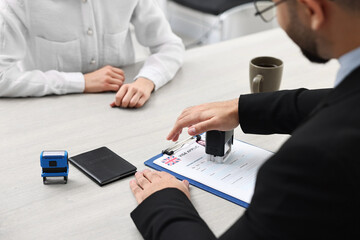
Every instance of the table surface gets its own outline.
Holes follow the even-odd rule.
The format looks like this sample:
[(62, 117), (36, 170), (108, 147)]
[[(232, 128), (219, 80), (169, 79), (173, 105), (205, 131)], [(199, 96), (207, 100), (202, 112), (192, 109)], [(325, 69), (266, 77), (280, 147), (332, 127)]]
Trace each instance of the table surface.
[[(102, 146), (106, 146), (136, 166), (140, 170), (145, 169), (144, 162), (172, 144), (164, 140), (183, 108), (203, 103), (237, 98), (241, 94), (249, 93), (248, 66), (251, 59), (258, 56), (273, 56), (284, 60), (284, 70), (281, 89), (293, 89), (303, 87), (311, 89), (327, 87), (332, 87), (339, 66), (336, 60), (323, 65), (311, 64), (302, 55), (299, 49), (280, 28), (233, 40), (186, 51), (184, 65), (173, 80), (155, 93), (144, 107), (139, 109), (110, 108), (109, 104), (114, 100), (114, 93), (88, 94), (75, 94), (63, 96), (51, 96), (39, 98), (0, 98), (0, 154), (1, 158), (0, 205), (0, 239), (100, 239), (142, 239), (130, 217), (130, 213), (137, 205), (129, 187), (131, 177), (100, 187), (71, 165), (67, 184), (43, 185), (39, 157), (42, 150), (63, 149), (73, 156)], [(195, 187), (191, 187), (192, 202), (217, 236), (221, 235), (230, 225), (244, 213), (244, 208)], [(275, 152), (288, 137), (283, 135), (260, 136), (243, 134), (239, 127), (235, 131), (236, 138)], [(138, 63), (124, 68), (126, 76), (129, 81), (135, 76), (142, 64)], [(186, 133), (180, 139), (188, 137)]]

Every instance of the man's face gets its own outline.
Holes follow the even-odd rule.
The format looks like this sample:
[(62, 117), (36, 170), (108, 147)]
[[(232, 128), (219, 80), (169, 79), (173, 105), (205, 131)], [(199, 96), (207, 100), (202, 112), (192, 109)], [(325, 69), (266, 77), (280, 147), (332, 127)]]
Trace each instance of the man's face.
[[(331, 59), (322, 58), (319, 54), (317, 44), (316, 42), (317, 38), (316, 34), (310, 27), (305, 24), (301, 20), (299, 13), (298, 3), (294, 0), (287, 0), (284, 4), (280, 4), (277, 9), (277, 18), (280, 25), (286, 32), (291, 39), (299, 46), (303, 54), (309, 61), (317, 63), (326, 63)], [(279, 0), (274, 0), (275, 2)]]

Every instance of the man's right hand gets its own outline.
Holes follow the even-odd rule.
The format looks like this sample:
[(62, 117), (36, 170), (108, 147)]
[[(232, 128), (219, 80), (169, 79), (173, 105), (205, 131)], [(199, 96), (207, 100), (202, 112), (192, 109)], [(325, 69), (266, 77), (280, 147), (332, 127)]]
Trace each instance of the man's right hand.
[(239, 99), (228, 100), (230, 101), (209, 103), (196, 106), (185, 109), (182, 113), (178, 118), (173, 128), (167, 137), (167, 140), (177, 141), (181, 133), (183, 128), (188, 127), (188, 134), (192, 136), (208, 131), (213, 130), (227, 131), (236, 128), (239, 124), (238, 107), (238, 103)]
[(90, 93), (110, 91), (118, 91), (119, 89), (122, 85), (125, 79), (124, 73), (121, 69), (110, 66), (105, 66), (105, 67), (90, 73), (84, 75), (85, 83), (85, 88), (84, 92), (86, 93)]

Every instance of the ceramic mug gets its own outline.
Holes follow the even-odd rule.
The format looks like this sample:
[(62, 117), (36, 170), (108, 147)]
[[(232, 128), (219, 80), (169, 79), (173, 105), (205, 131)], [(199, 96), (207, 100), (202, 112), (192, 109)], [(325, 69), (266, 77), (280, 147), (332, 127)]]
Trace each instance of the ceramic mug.
[(283, 62), (279, 59), (273, 57), (269, 57), (265, 56), (266, 57), (259, 57), (255, 58), (250, 61), (250, 67), (249, 71), (250, 75), (250, 87), (252, 93), (267, 92), (275, 91), (279, 90), (280, 85), (282, 76), (283, 68)]

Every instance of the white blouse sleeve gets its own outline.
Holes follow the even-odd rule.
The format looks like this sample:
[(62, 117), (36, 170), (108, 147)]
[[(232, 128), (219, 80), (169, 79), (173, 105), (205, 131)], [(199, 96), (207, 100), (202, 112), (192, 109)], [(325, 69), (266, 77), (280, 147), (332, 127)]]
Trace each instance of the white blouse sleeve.
[(167, 20), (163, 12), (159, 6), (158, 3), (153, 0), (139, 0), (138, 4), (136, 7), (131, 21), (135, 28), (135, 33), (139, 43), (146, 47), (150, 48), (151, 55), (148, 57), (139, 73), (135, 79), (139, 77), (144, 77), (153, 81), (155, 85), (155, 91), (172, 79), (182, 65), (184, 54), (184, 46), (181, 39), (173, 33)]

